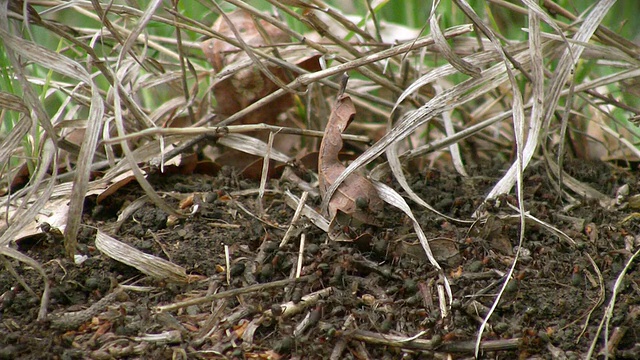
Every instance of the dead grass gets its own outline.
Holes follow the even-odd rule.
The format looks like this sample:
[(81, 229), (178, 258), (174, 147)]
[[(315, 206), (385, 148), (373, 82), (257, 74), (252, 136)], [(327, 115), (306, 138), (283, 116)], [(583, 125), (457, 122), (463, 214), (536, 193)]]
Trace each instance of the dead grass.
[[(640, 47), (601, 25), (615, 1), (602, 0), (580, 15), (552, 3), (523, 0), (524, 6), (493, 0), (493, 5), (527, 17), (526, 42), (506, 38), (463, 0), (453, 0), (454, 5), (468, 20), (447, 29), (439, 29), (444, 13), (438, 8), (432, 9), (426, 36), (407, 28), (399, 42), (382, 30), (392, 27), (375, 18), (371, 26), (364, 26), (318, 0), (306, 5), (297, 1), (269, 1), (274, 11), (286, 18), (281, 20), (238, 0), (228, 2), (283, 31), (291, 41), (258, 48), (210, 28), (216, 13), (223, 10), (213, 2), (201, 1), (213, 13), (201, 18), (188, 17), (177, 8), (167, 8), (167, 2), (155, 0), (142, 9), (120, 2), (108, 5), (97, 1), (58, 1), (0, 2), (0, 36), (6, 54), (5, 81), (14, 87), (0, 92), (3, 126), (0, 161), (3, 165), (3, 222), (0, 253), (39, 268), (37, 264), (6, 246), (23, 231), (49, 218), (47, 211), (64, 212), (51, 226), (63, 229), (68, 256), (74, 256), (85, 196), (105, 188), (125, 173), (132, 173), (151, 201), (171, 215), (187, 215), (167, 205), (146, 179), (146, 164), (161, 166), (176, 156), (178, 151), (211, 137), (221, 139), (233, 132), (299, 132), (303, 135), (325, 129), (327, 107), (339, 86), (336, 76), (349, 71), (354, 79), (346, 92), (353, 97), (359, 112), (370, 114), (371, 120), (359, 118), (356, 123), (374, 143), (352, 162), (327, 192), (322, 206), (325, 210), (332, 193), (349, 174), (377, 160), (371, 176), (379, 179), (390, 171), (415, 204), (432, 208), (413, 191), (404, 176), (403, 165), (410, 161), (427, 166), (451, 167), (465, 177), (465, 164), (478, 158), (514, 159), (512, 165), (486, 198), (495, 198), (512, 191), (521, 199), (524, 169), (535, 159), (545, 161), (563, 197), (570, 202), (579, 197), (595, 198), (605, 207), (616, 201), (561, 172), (564, 155), (636, 162), (640, 154), (636, 146), (640, 132), (633, 120), (638, 116), (638, 101), (625, 94), (640, 75)], [(217, 102), (227, 100), (213, 98), (211, 88), (239, 72), (257, 65), (261, 73), (279, 83), (272, 67), (284, 68), (290, 80), (279, 89), (227, 118), (214, 117)], [(240, 125), (237, 121), (253, 110), (272, 104), (286, 94), (295, 94), (295, 115), (298, 126)], [(213, 38), (245, 50), (250, 56), (214, 73), (200, 50), (200, 40)], [(261, 155), (267, 147), (262, 140), (244, 135), (217, 144)], [(298, 65), (300, 58), (317, 53), (325, 68), (311, 73)], [(11, 187), (25, 168), (29, 170), (25, 187)], [(524, 202), (520, 200), (521, 243), (526, 226)], [(297, 151), (311, 152), (315, 142), (297, 143)], [(285, 162), (295, 156), (291, 153), (277, 154), (270, 154)], [(60, 25), (70, 18), (82, 18), (81, 24)], [(168, 124), (178, 119), (185, 125), (169, 129)], [(102, 177), (91, 178), (91, 172), (103, 170)], [(45, 318), (46, 293), (40, 317)], [(475, 214), (481, 219), (484, 211), (480, 207)]]

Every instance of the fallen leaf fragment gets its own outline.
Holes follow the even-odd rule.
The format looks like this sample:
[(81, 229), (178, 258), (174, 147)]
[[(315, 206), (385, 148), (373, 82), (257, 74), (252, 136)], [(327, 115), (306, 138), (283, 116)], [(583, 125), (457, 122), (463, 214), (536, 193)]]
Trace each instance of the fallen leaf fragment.
[[(353, 173), (343, 182), (334, 194), (329, 203), (328, 209), (330, 221), (334, 224), (339, 212), (345, 214), (350, 220), (348, 226), (356, 226), (362, 224), (379, 225), (377, 216), (383, 209), (384, 204), (370, 180), (358, 173)], [(344, 77), (342, 87), (331, 113), (320, 148), (318, 160), (319, 182), (320, 194), (324, 200), (326, 190), (333, 184), (335, 180), (347, 167), (339, 161), (339, 153), (343, 146), (343, 141), (341, 135), (355, 116), (355, 107), (350, 97), (344, 94), (348, 77)]]
[[(214, 86), (213, 91), (218, 103), (217, 112), (228, 117), (278, 89), (278, 86), (271, 81), (254, 66), (249, 66), (237, 71), (233, 75), (222, 80)], [(227, 15), (233, 24), (242, 35), (244, 42), (250, 46), (267, 46), (267, 41), (274, 43), (285, 42), (289, 40), (283, 31), (264, 21), (259, 21), (261, 26), (269, 38), (265, 40), (260, 33), (252, 17), (244, 11), (235, 11)], [(212, 39), (202, 43), (202, 49), (216, 71), (220, 71), (227, 65), (242, 61), (249, 61), (249, 57), (242, 50), (226, 42)], [(268, 122), (276, 116), (293, 105), (293, 101), (290, 96), (286, 96), (244, 118), (243, 122), (248, 123)], [(221, 15), (213, 26), (213, 30), (231, 38), (235, 38), (232, 29)], [(268, 67), (269, 71), (274, 71), (274, 67)]]
[[(230, 116), (279, 89), (278, 85), (269, 79), (258, 67), (243, 50), (230, 43), (213, 38), (202, 42), (201, 47), (207, 59), (219, 74), (224, 68), (233, 72), (214, 84), (213, 92), (217, 102), (216, 111), (223, 116)], [(242, 36), (242, 41), (251, 48), (265, 48), (271, 45), (286, 43), (292, 39), (285, 32), (264, 20), (258, 20), (244, 10), (236, 10), (226, 15), (235, 28)], [(247, 115), (241, 119), (242, 123), (268, 123), (275, 124), (276, 116), (292, 107), (294, 103), (292, 94), (286, 94), (267, 105)], [(309, 55), (308, 53), (292, 61), (302, 68), (309, 71), (316, 71), (320, 69), (318, 54)], [(224, 16), (220, 16), (212, 27), (213, 31), (229, 38), (236, 39), (234, 32), (229, 23)], [(269, 65), (265, 68), (276, 78), (284, 84), (291, 82), (289, 76), (284, 69), (278, 66)]]

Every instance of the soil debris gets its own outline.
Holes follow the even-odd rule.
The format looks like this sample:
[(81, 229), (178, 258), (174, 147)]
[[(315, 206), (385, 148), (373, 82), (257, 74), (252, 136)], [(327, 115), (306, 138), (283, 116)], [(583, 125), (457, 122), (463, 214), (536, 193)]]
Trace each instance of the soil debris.
[[(65, 259), (62, 242), (44, 236), (19, 242), (19, 249), (43, 264), (52, 285), (49, 320), (45, 324), (36, 322), (39, 300), (22, 288), (8, 272), (0, 273), (1, 358), (40, 359), (79, 358), (167, 358), (185, 355), (189, 358), (359, 358), (432, 358), (448, 353), (471, 357), (476, 331), (513, 261), (519, 222), (507, 220), (513, 214), (507, 198), (488, 207), (494, 221), (468, 226), (452, 224), (428, 212), (415, 212), (435, 249), (438, 241), (450, 243), (441, 263), (451, 283), (454, 299), (450, 315), (443, 319), (438, 303), (437, 272), (411, 248), (416, 236), (411, 234), (411, 225), (400, 212), (387, 212), (383, 226), (373, 232), (371, 241), (349, 243), (328, 241), (326, 233), (301, 218), (299, 226), (306, 239), (302, 253), (297, 235), (281, 248), (279, 244), (294, 213), (285, 203), (279, 182), (273, 181), (264, 218), (253, 216), (257, 184), (245, 180), (229, 181), (230, 177), (176, 174), (151, 176), (150, 181), (163, 192), (175, 194), (167, 200), (178, 208), (180, 199), (198, 192), (203, 201), (194, 215), (171, 224), (164, 213), (150, 204), (143, 205), (116, 231), (118, 208), (144, 194), (135, 184), (128, 184), (98, 205), (89, 201), (85, 222), (87, 230), (79, 233), (80, 249), (89, 258), (78, 267)], [(553, 186), (532, 167), (527, 175), (527, 208), (535, 218), (554, 225), (574, 241), (575, 245), (539, 225), (528, 226), (523, 256), (482, 340), (484, 358), (583, 358), (595, 336), (605, 336), (597, 330), (608, 300), (604, 296), (632, 256), (639, 228), (636, 220), (626, 220), (635, 210), (626, 207), (604, 210), (596, 203), (587, 201), (568, 209), (553, 194)], [(478, 166), (468, 179), (442, 172), (414, 176), (411, 182), (424, 198), (445, 214), (468, 218), (494, 180)], [(100, 253), (95, 246), (96, 233), (90, 227), (97, 227), (135, 248), (183, 267), (194, 280), (187, 283), (174, 283), (157, 280)], [(635, 358), (638, 341), (638, 272), (632, 263), (618, 291), (609, 343), (618, 358)], [(631, 195), (639, 193), (635, 174), (602, 165), (600, 175), (585, 173), (590, 179), (618, 179), (617, 186), (600, 187), (610, 196), (625, 182)], [(35, 272), (13, 264), (17, 272), (38, 295), (43, 284)], [(317, 207), (320, 201), (309, 196), (308, 205)], [(294, 279), (300, 265), (300, 279)]]

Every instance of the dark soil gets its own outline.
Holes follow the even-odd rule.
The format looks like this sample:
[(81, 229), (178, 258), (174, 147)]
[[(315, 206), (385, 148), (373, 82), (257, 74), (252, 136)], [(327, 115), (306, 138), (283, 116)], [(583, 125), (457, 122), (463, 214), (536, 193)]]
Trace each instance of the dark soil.
[[(177, 220), (148, 203), (119, 227), (115, 225), (119, 209), (144, 194), (134, 183), (126, 186), (99, 204), (89, 198), (78, 250), (89, 258), (79, 266), (64, 258), (63, 244), (52, 236), (21, 240), (19, 249), (44, 265), (52, 288), (48, 322), (36, 322), (40, 299), (25, 291), (8, 271), (0, 272), (0, 359), (265, 359), (269, 358), (340, 359), (407, 359), (472, 357), (475, 338), (483, 317), (492, 304), (514, 259), (519, 233), (519, 221), (509, 204), (517, 204), (514, 196), (506, 196), (488, 206), (488, 220), (472, 224), (452, 223), (411, 204), (451, 284), (454, 298), (451, 313), (443, 318), (439, 305), (437, 272), (427, 261), (405, 216), (387, 205), (383, 227), (351, 243), (329, 241), (325, 233), (312, 225), (302, 227), (306, 240), (300, 281), (284, 283), (295, 273), (300, 237), (293, 237), (283, 248), (278, 246), (295, 212), (284, 203), (281, 191), (288, 186), (300, 196), (294, 185), (272, 180), (264, 200), (265, 215), (260, 217), (256, 191), (237, 192), (259, 188), (256, 182), (240, 179), (226, 167), (216, 178), (202, 175), (168, 175), (151, 177), (151, 182), (176, 209), (180, 198), (169, 193), (196, 194), (202, 200), (195, 215)], [(637, 261), (631, 264), (620, 284), (608, 331), (597, 332), (617, 279), (638, 245), (639, 224), (632, 205), (604, 208), (596, 201), (581, 199), (579, 206), (567, 207), (551, 184), (543, 167), (533, 166), (526, 175), (525, 202), (530, 214), (564, 232), (571, 241), (529, 221), (515, 273), (485, 330), (483, 358), (525, 358), (584, 359), (595, 336), (599, 338), (593, 355), (603, 351), (605, 335), (617, 359), (634, 359), (640, 357), (640, 276)], [(469, 219), (500, 175), (502, 166), (486, 164), (472, 169), (470, 178), (434, 171), (414, 175), (412, 187), (439, 211), (458, 219)], [(193, 280), (187, 284), (176, 284), (153, 279), (100, 253), (94, 246), (95, 227), (142, 251), (168, 260), (187, 269)], [(618, 188), (628, 183), (632, 195), (639, 192), (636, 174), (605, 164), (576, 161), (565, 164), (568, 173), (614, 199)], [(42, 293), (42, 280), (34, 271), (15, 261), (11, 264), (37, 294)], [(213, 294), (223, 294), (216, 299), (163, 312), (156, 308)], [(77, 322), (60, 322), (62, 314), (82, 311), (102, 300), (87, 317)], [(230, 284), (226, 279), (225, 244), (230, 252)], [(287, 301), (300, 307), (297, 313), (281, 313)], [(246, 289), (238, 295), (223, 296), (230, 289)], [(319, 291), (319, 299), (300, 300)], [(152, 337), (153, 333), (166, 335), (160, 341)], [(398, 343), (398, 337), (417, 337)], [(319, 199), (308, 199), (316, 207)]]

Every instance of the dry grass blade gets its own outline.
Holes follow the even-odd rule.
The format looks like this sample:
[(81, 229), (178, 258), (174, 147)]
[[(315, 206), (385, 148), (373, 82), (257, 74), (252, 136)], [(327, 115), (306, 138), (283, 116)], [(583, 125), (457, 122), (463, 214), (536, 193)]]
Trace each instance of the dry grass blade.
[[(297, 205), (295, 208), (295, 212), (289, 225), (289, 226), (282, 239), (279, 246), (281, 248), (286, 245), (288, 241), (294, 232), (298, 225), (298, 221), (305, 207), (307, 199), (309, 192), (303, 192)], [(299, 260), (298, 265), (300, 267), (302, 266), (302, 262), (303, 261)]]
[(610, 337), (609, 336), (609, 328), (612, 320), (614, 308), (616, 304), (618, 294), (620, 291), (626, 274), (638, 255), (640, 255), (640, 248), (630, 256), (625, 265), (619, 274), (614, 284), (611, 298), (606, 307), (606, 310), (599, 324), (595, 333), (586, 358), (592, 358), (594, 350), (599, 340), (599, 335), (604, 325), (604, 350), (602, 351), (605, 358), (609, 358), (611, 349), (609, 346)]
[(612, 128), (612, 127), (605, 124), (598, 124), (605, 132), (618, 139), (619, 142), (623, 145), (633, 154), (640, 159), (640, 150), (628, 139), (620, 137), (620, 131)]
[[(562, 175), (563, 185), (578, 195), (597, 200), (603, 208), (611, 208), (615, 204), (615, 200), (603, 194), (592, 187), (585, 184), (566, 174)], [(547, 158), (547, 164), (555, 177), (560, 179), (560, 170), (558, 164), (551, 159)]]
[[(532, 101), (532, 108), (530, 116), (528, 135), (523, 150), (522, 148), (523, 157), (522, 170), (526, 167), (537, 149), (540, 136), (539, 136), (542, 126), (542, 116), (544, 100), (544, 76), (542, 64), (542, 46), (539, 35), (540, 31), (538, 22), (531, 18), (530, 25), (531, 29), (530, 34), (530, 47), (532, 75), (533, 96)], [(487, 199), (494, 198), (501, 194), (509, 192), (515, 183), (518, 170), (518, 166), (514, 163), (502, 178), (487, 195)]]
[[(52, 141), (45, 141), (42, 150), (42, 164), (38, 164), (38, 171), (31, 181), (34, 186), (21, 200), (21, 204), (18, 211), (13, 214), (11, 220), (17, 220), (17, 223), (10, 224), (0, 238), (0, 244), (7, 244), (22, 227), (34, 219), (39, 210), (43, 207), (51, 194), (53, 187), (53, 180), (49, 182), (45, 189), (28, 210), (24, 211), (31, 198), (36, 195), (37, 189), (47, 174), (48, 167), (54, 162), (54, 178), (56, 173), (57, 159), (52, 148), (57, 137), (43, 105), (29, 82), (23, 65), (17, 55), (21, 55), (34, 61), (54, 66), (59, 56), (30, 42), (21, 39), (9, 33), (10, 28), (6, 11), (7, 1), (0, 1), (0, 36), (5, 44), (7, 56), (12, 64), (14, 72), (23, 89), (24, 95), (24, 106), (29, 109), (29, 113), (34, 113)], [(16, 135), (26, 130), (27, 124), (21, 122), (18, 131), (13, 133), (6, 146), (17, 141)], [(65, 60), (57, 69), (63, 74), (71, 70), (66, 66), (75, 67)], [(9, 159), (11, 149), (5, 147), (3, 151), (7, 151), (3, 156), (3, 162)], [(36, 51), (33, 55), (28, 50)], [(42, 56), (36, 52), (42, 51)]]
[[(401, 163), (397, 151), (397, 143), (391, 143), (386, 150), (388, 165), (396, 180), (407, 194), (413, 201), (427, 209), (433, 213), (454, 223), (458, 223), (462, 224), (467, 223), (473, 223), (473, 221), (467, 221), (451, 217), (438, 211), (416, 194), (410, 186), (403, 172)], [(379, 173), (374, 176), (376, 177), (381, 178)]]
[(407, 161), (413, 159), (434, 151), (454, 144), (464, 139), (478, 134), (483, 130), (488, 128), (500, 122), (509, 119), (512, 115), (512, 110), (507, 110), (477, 124), (468, 127), (458, 132), (454, 135), (448, 136), (428, 144), (422, 145), (414, 149), (407, 151), (400, 156), (400, 160)]
[[(412, 150), (408, 150), (398, 157), (401, 162), (405, 162), (446, 147), (456, 143), (466, 138), (471, 137), (477, 134), (482, 130), (487, 128), (501, 121), (504, 121), (512, 116), (512, 111), (508, 110), (472, 126), (468, 127), (454, 135), (448, 136), (430, 143), (422, 145)], [(374, 179), (381, 179), (388, 174), (390, 165), (387, 161), (378, 165), (371, 171), (370, 176)], [(425, 203), (427, 205), (423, 205), (431, 211), (447, 219), (447, 216), (438, 212), (429, 205)], [(425, 201), (418, 197), (415, 200), (413, 191), (407, 194), (415, 201), (421, 203)], [(465, 221), (459, 219), (448, 218), (455, 222), (466, 223), (472, 223), (475, 221)]]
[(136, 268), (141, 272), (156, 279), (182, 283), (187, 282), (188, 278), (184, 268), (166, 260), (142, 252), (98, 230), (95, 240), (95, 244), (98, 249), (107, 256), (115, 260)]
[(261, 157), (268, 152), (270, 152), (269, 158), (281, 162), (286, 163), (292, 160), (292, 158), (277, 150), (272, 148), (270, 149), (268, 144), (256, 138), (242, 134), (230, 134), (219, 139), (218, 142), (221, 145), (249, 154)]
[[(529, 124), (530, 128), (524, 151), (524, 166), (525, 168), (538, 148), (541, 133), (548, 133), (551, 119), (555, 111), (559, 99), (562, 94), (561, 90), (584, 49), (579, 43), (586, 43), (596, 29), (613, 2), (599, 3), (597, 8), (592, 11), (573, 38), (577, 43), (567, 42), (567, 47), (554, 74), (551, 84), (547, 90), (543, 90), (543, 74), (542, 53), (540, 36), (540, 30), (535, 21), (529, 20), (535, 27), (529, 29), (532, 59), (533, 106)], [(486, 198), (494, 198), (501, 194), (507, 193), (513, 186), (516, 180), (517, 166), (514, 164), (500, 181), (494, 187)], [(531, 7), (530, 20), (542, 11), (536, 7)], [(549, 17), (545, 16), (545, 21), (550, 22)], [(545, 99), (543, 93), (547, 94)], [(577, 85), (577, 90), (581, 85)]]
[[(451, 154), (452, 160), (454, 167), (459, 174), (466, 177), (468, 176), (467, 172), (465, 169), (462, 157), (458, 143), (454, 143), (449, 146), (449, 151)], [(442, 112), (442, 116), (444, 123), (445, 130), (447, 137), (451, 137), (455, 136), (454, 123), (452, 117), (453, 110)], [(443, 91), (439, 85), (434, 87), (437, 93)]]
[(18, 55), (42, 65), (59, 73), (79, 80), (87, 84), (91, 84), (91, 77), (81, 65), (71, 59), (49, 50), (32, 42), (26, 41), (9, 33), (2, 27), (0, 31), (4, 44)]
[[(166, 312), (188, 307), (189, 306), (210, 303), (215, 300), (233, 297), (254, 292), (265, 291), (272, 289), (282, 288), (287, 285), (307, 282), (315, 279), (314, 275), (306, 275), (299, 278), (293, 278), (280, 280), (268, 283), (262, 283), (245, 286), (241, 288), (236, 288), (197, 298), (166, 305), (156, 307), (153, 310), (158, 313)], [(304, 306), (294, 306), (292, 310), (300, 309), (300, 308), (304, 309)], [(322, 289), (319, 293), (325, 292)]]
[[(537, 225), (539, 225), (544, 228), (548, 231), (556, 235), (561, 239), (565, 241), (569, 246), (575, 246), (576, 244), (575, 240), (562, 231), (556, 227), (533, 216), (529, 213), (525, 214), (526, 219)], [(519, 211), (518, 208), (510, 204), (508, 206), (516, 211)], [(520, 217), (520, 214), (514, 216)]]
[[(532, 155), (532, 151), (525, 155), (523, 154), (524, 126), (524, 108), (521, 95), (513, 73), (507, 62), (517, 64), (510, 54), (505, 52), (499, 42), (490, 29), (486, 27), (465, 1), (456, 1), (457, 4), (472, 20), (491, 40), (498, 52), (507, 66), (505, 68), (510, 82), (513, 95), (513, 115), (517, 160), (510, 170), (515, 170), (505, 178), (509, 184), (507, 191), (513, 186), (513, 182), (518, 181), (517, 193), (519, 201), (520, 223), (520, 237), (518, 250), (515, 260), (510, 268), (499, 294), (485, 318), (478, 333), (476, 344), (476, 357), (480, 348), (481, 335), (488, 320), (498, 303), (501, 296), (505, 289), (510, 278), (514, 271), (516, 262), (524, 239), (525, 223), (524, 209), (523, 207), (524, 201), (522, 192), (523, 170)], [(539, 34), (539, 29), (535, 28), (532, 35), (534, 37), (532, 61), (538, 60), (535, 71), (538, 88), (537, 94), (538, 98), (537, 106), (542, 103), (541, 95), (542, 77)], [(537, 148), (537, 131), (531, 130), (529, 134), (529, 140), (530, 150)], [(540, 113), (534, 109), (531, 119), (533, 129), (540, 128), (540, 120), (536, 114)], [(536, 28), (537, 22), (535, 16), (530, 20)]]
[(23, 117), (15, 126), (2, 142), (0, 144), (0, 163), (6, 163), (16, 148), (22, 140), (24, 135), (30, 130), (32, 123), (32, 119), (28, 116), (28, 112), (26, 112)]
[(535, 2), (531, 0), (522, 0), (523, 4), (527, 7), (529, 18), (534, 20), (529, 22), (529, 29), (530, 35), (537, 39), (530, 39), (530, 44), (536, 46), (540, 41), (541, 32), (539, 28), (539, 19), (543, 20), (547, 24), (552, 27), (555, 32), (559, 35), (564, 43), (568, 45), (569, 41), (565, 36), (564, 33), (560, 28), (556, 22)]
[[(329, 221), (311, 207), (305, 204), (301, 210), (301, 214), (308, 218), (312, 223), (325, 232), (329, 232)], [(285, 190), (285, 201), (289, 207), (293, 209), (297, 209), (302, 200), (288, 190)]]
[[(599, 24), (596, 32), (597, 36), (605, 43), (623, 51), (632, 57), (637, 59), (640, 54), (640, 47), (635, 43), (623, 37), (611, 30)], [(578, 20), (578, 17), (551, 0), (543, 0), (543, 6), (548, 9), (550, 13), (558, 14), (574, 22)]]
[[(447, 64), (431, 70), (410, 84), (399, 97), (396, 101), (394, 106), (394, 110), (408, 97), (413, 94), (419, 89), (441, 78), (454, 74), (458, 71), (452, 64)], [(494, 51), (484, 51), (467, 56), (463, 60), (468, 61), (466, 62), (477, 64), (477, 66), (484, 67), (495, 61), (499, 58), (498, 54)], [(512, 51), (521, 50), (519, 49), (513, 49)]]
[[(155, 191), (152, 186), (147, 180), (144, 173), (140, 168), (138, 164), (139, 159), (136, 159), (132, 150), (127, 142), (123, 140), (120, 144), (125, 154), (124, 159), (135, 177), (138, 183), (144, 190), (152, 202), (169, 214), (179, 216), (183, 215), (165, 202)], [(123, 106), (122, 98), (127, 98), (127, 91), (122, 84), (128, 83), (126, 78), (119, 71), (112, 75), (116, 80), (112, 87), (113, 95), (113, 103), (115, 122), (116, 128), (120, 137), (122, 137), (126, 134), (125, 121), (123, 114), (124, 107)], [(134, 65), (129, 61), (123, 61), (122, 59), (124, 52), (120, 54), (117, 68), (123, 67), (126, 71), (128, 65)], [(161, 138), (160, 144), (162, 149), (163, 142)], [(161, 164), (165, 163), (162, 158)], [(148, 117), (142, 116), (146, 119)], [(161, 151), (161, 154), (165, 152)]]
[(143, 33), (157, 10), (162, 6), (163, 2), (162, 0), (152, 0), (148, 5), (138, 20), (135, 27), (131, 31), (122, 47), (116, 68), (119, 68), (122, 62), (127, 54), (131, 55), (130, 53), (131, 49), (138, 40), (138, 37)]
[[(219, 127), (200, 127), (178, 128), (150, 128), (135, 133), (131, 133), (121, 137), (116, 137), (103, 140), (101, 144), (111, 144), (126, 140), (130, 140), (152, 135), (181, 135), (185, 136), (196, 135), (208, 135), (214, 137), (220, 137), (220, 139), (231, 134), (236, 134), (254, 132), (258, 131), (265, 132), (271, 132), (281, 134), (291, 134), (321, 138), (325, 132), (316, 130), (312, 130), (277, 126), (260, 123), (261, 124), (234, 125)], [(342, 134), (343, 139), (357, 142), (368, 143), (372, 140), (368, 136), (348, 134)], [(247, 139), (245, 138), (235, 138), (235, 141)]]
[(450, 47), (440, 29), (438, 21), (438, 16), (432, 13), (430, 17), (430, 27), (436, 43), (442, 54), (452, 66), (462, 73), (463, 73), (472, 77), (479, 77), (481, 73), (481, 69), (477, 66), (459, 57)]
[[(526, 166), (523, 159), (524, 135), (525, 131), (524, 106), (521, 92), (516, 81), (514, 73), (510, 67), (511, 64), (523, 71), (522, 67), (518, 66), (516, 61), (511, 54), (507, 53), (491, 29), (488, 28), (465, 0), (453, 0), (456, 4), (491, 41), (497, 52), (501, 55), (509, 81), (513, 98), (512, 102), (514, 130), (516, 150), (517, 156), (515, 166), (516, 172), (517, 196), (520, 215), (520, 223), (518, 247), (515, 257), (503, 284), (490, 309), (479, 328), (476, 341), (475, 356), (478, 357), (480, 349), (480, 345), (484, 329), (487, 324), (489, 319), (497, 307), (498, 303), (508, 284), (515, 269), (524, 240), (525, 228), (526, 225), (525, 216), (523, 188), (523, 173)], [(532, 20), (537, 22), (537, 17)], [(526, 72), (522, 75), (528, 75)]]
[(264, 208), (263, 203), (266, 185), (267, 183), (270, 165), (271, 153), (273, 150), (273, 145), (275, 133), (270, 132), (267, 145), (267, 150), (264, 154), (262, 161), (262, 169), (261, 173), (260, 180), (259, 192), (257, 202), (259, 210), (259, 216), (262, 217), (264, 216)]
[[(87, 125), (85, 140), (80, 150), (78, 167), (74, 181), (74, 191), (71, 196), (70, 201), (71, 205), (68, 224), (65, 230), (65, 246), (68, 256), (72, 257), (75, 253), (76, 239), (80, 222), (84, 199), (87, 188), (90, 167), (100, 131), (104, 107), (102, 100), (94, 83), (87, 71), (75, 61), (29, 42), (11, 35), (4, 30), (5, 26), (1, 26), (0, 33), (6, 46), (10, 48), (18, 54), (33, 61), (37, 62), (50, 69), (83, 82), (91, 87), (91, 103)], [(52, 139), (56, 140), (55, 133), (46, 116), (42, 116), (39, 120)]]
[[(407, 137), (419, 127), (444, 112), (452, 109), (476, 98), (494, 89), (505, 81), (507, 77), (504, 63), (499, 63), (484, 71), (481, 78), (476, 78), (469, 79), (443, 91), (418, 109), (407, 114), (388, 132), (382, 138), (350, 164), (342, 174), (337, 178), (335, 183), (327, 190), (327, 194), (331, 196), (344, 179), (357, 169), (371, 162), (387, 150), (389, 146)], [(526, 59), (525, 54), (517, 54), (516, 59), (522, 66), (526, 66)], [(323, 200), (322, 208), (326, 209), (328, 202)]]
[(28, 109), (20, 97), (6, 92), (0, 91), (0, 108), (3, 108), (9, 110), (17, 111), (22, 113), (28, 115), (29, 110)]
[[(618, 72), (608, 75), (589, 81), (585, 81), (584, 83), (576, 85), (575, 89), (574, 91), (578, 92), (587, 91), (591, 89), (595, 89), (602, 86), (615, 83), (620, 82), (627, 79), (632, 79), (636, 77), (640, 76), (640, 68), (637, 67), (640, 66), (640, 62), (633, 65), (637, 66), (636, 67)], [(560, 93), (561, 96), (567, 94), (569, 90), (565, 90)]]
[[(34, 185), (22, 196), (17, 193), (15, 197), (20, 200), (19, 204), (11, 214), (5, 214), (9, 220), (8, 228), (3, 229), (4, 231), (0, 237), (0, 246), (6, 246), (12, 241), (16, 239), (17, 235), (31, 223), (49, 200), (54, 191), (55, 179), (44, 180), (48, 177), (48, 171), (56, 156), (54, 147), (50, 139), (44, 145), (41, 161), (37, 170), (31, 180)], [(37, 199), (32, 202), (29, 199)]]
[(76, 252), (76, 240), (82, 217), (84, 201), (88, 187), (89, 178), (91, 167), (99, 137), (102, 131), (102, 120), (104, 113), (104, 104), (98, 90), (93, 81), (90, 80), (91, 92), (91, 103), (89, 111), (89, 115), (85, 130), (85, 134), (78, 158), (78, 163), (74, 179), (74, 185), (70, 200), (70, 208), (67, 225), (65, 229), (65, 245), (67, 256), (72, 257)]
[(387, 203), (403, 211), (412, 221), (414, 229), (422, 247), (431, 265), (438, 270), (441, 280), (444, 283), (448, 299), (447, 298), (449, 306), (453, 299), (449, 282), (441, 266), (439, 265), (432, 252), (427, 239), (419, 223), (413, 214), (410, 208), (404, 199), (394, 190), (381, 182), (373, 181), (373, 185), (376, 189), (381, 199)]
[[(548, 94), (545, 100), (545, 110), (543, 120), (545, 125), (545, 129), (548, 129), (550, 121), (556, 108), (560, 93), (572, 71), (575, 65), (585, 48), (577, 44), (571, 44), (566, 49), (561, 58), (552, 78), (552, 82), (547, 93)], [(615, 2), (614, 0), (605, 0), (597, 3), (578, 30), (572, 39), (582, 42), (587, 42), (591, 38), (609, 9)]]
[[(579, 42), (568, 45), (566, 50), (561, 59), (552, 79), (552, 83), (547, 97), (544, 102), (545, 106), (543, 117), (545, 132), (548, 132), (550, 122), (555, 110), (555, 107), (561, 95), (561, 90), (564, 85), (566, 80), (573, 73), (575, 64), (577, 62), (585, 48), (578, 43), (586, 43), (591, 37), (598, 27), (603, 18), (615, 1), (600, 2), (586, 18), (585, 21), (572, 39)], [(562, 179), (563, 175), (558, 173), (558, 178)]]
[[(36, 174), (33, 178), (33, 182), (37, 185), (32, 187), (30, 192), (26, 196), (22, 197), (22, 203), (12, 215), (9, 227), (5, 229), (0, 237), (0, 255), (5, 255), (15, 259), (28, 265), (37, 270), (42, 277), (44, 282), (44, 287), (37, 319), (42, 320), (46, 318), (49, 299), (49, 290), (50, 286), (46, 272), (38, 262), (27, 256), (8, 246), (10, 241), (15, 240), (18, 234), (31, 223), (48, 201), (52, 195), (55, 183), (54, 179), (49, 180), (43, 190), (40, 188), (47, 174), (47, 171), (55, 155), (51, 139), (45, 145), (43, 157), (43, 161), (40, 165)], [(36, 193), (39, 195), (33, 203), (27, 204), (28, 200), (35, 197)]]
[(0, 246), (0, 256), (7, 256), (17, 260), (28, 265), (36, 270), (43, 279), (44, 283), (44, 288), (43, 293), (41, 297), (40, 305), (37, 319), (40, 321), (44, 321), (47, 316), (47, 308), (49, 301), (50, 290), (50, 286), (46, 272), (38, 262), (14, 249), (4, 246)]
[[(160, 141), (151, 141), (132, 150), (133, 157), (139, 161), (145, 163), (149, 163), (155, 166), (160, 166), (163, 160), (169, 161), (176, 156), (175, 154), (171, 156), (170, 153), (176, 148), (172, 146), (166, 146), (162, 149)], [(126, 172), (130, 171), (130, 164), (126, 158), (122, 159), (109, 169), (102, 178), (96, 181), (96, 183), (104, 183), (112, 180), (116, 177)], [(172, 135), (164, 137), (164, 141), (169, 144), (173, 143), (177, 143), (182, 141), (186, 141), (186, 136), (181, 136)]]

